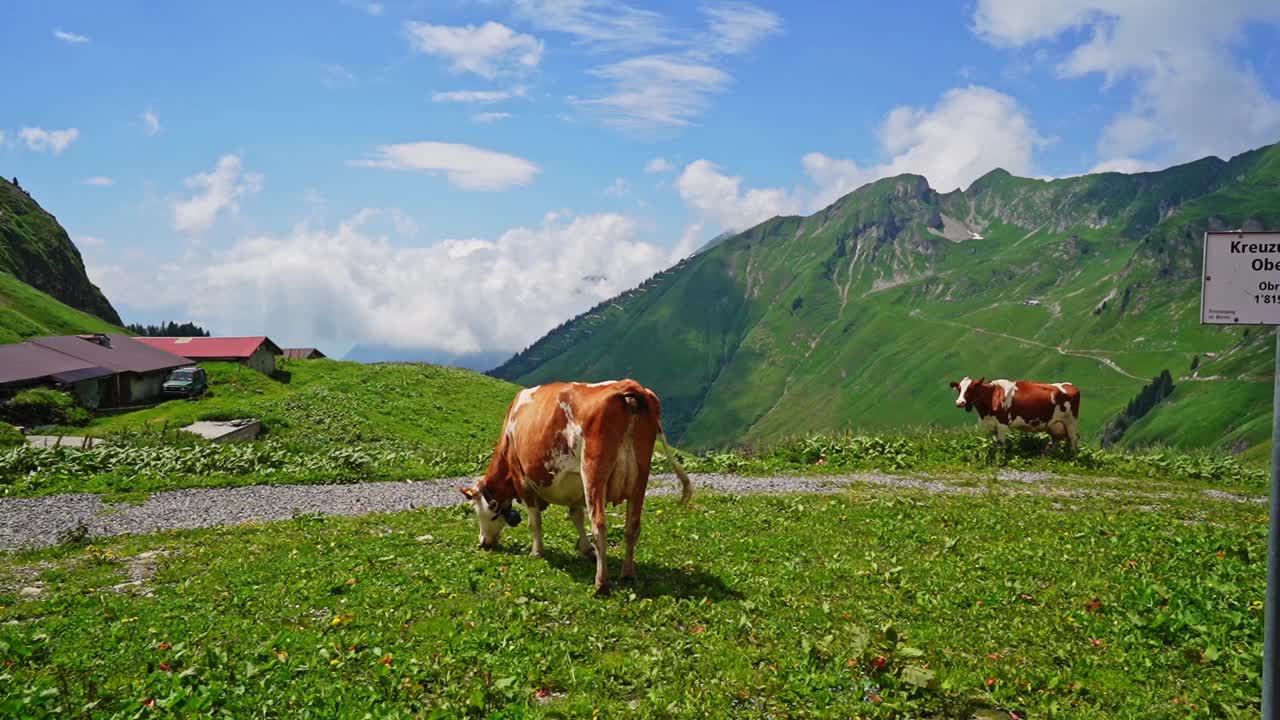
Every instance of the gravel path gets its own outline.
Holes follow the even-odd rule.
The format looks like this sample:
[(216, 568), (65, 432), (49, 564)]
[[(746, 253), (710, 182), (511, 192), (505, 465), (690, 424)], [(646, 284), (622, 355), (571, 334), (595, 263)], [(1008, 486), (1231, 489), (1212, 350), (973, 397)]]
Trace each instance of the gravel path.
[[(471, 482), (467, 477), (412, 482), (378, 482), (344, 485), (266, 485), (226, 488), (202, 488), (153, 493), (144, 504), (105, 503), (96, 494), (67, 494), (33, 498), (0, 498), (0, 551), (56, 544), (62, 536), (83, 524), (91, 538), (286, 519), (300, 514), (357, 515), (453, 505), (463, 500), (457, 486)], [(692, 475), (696, 489), (740, 493), (832, 492), (847, 486), (848, 478), (797, 478), (779, 477), (745, 478), (736, 475)], [(675, 480), (673, 475), (655, 475), (651, 480), (649, 495), (667, 495), (675, 493)]]
[[(462, 501), (458, 486), (472, 481), (468, 477), (411, 482), (377, 482), (343, 485), (267, 485), (227, 488), (203, 488), (154, 493), (142, 504), (105, 503), (96, 494), (67, 494), (34, 498), (0, 498), (0, 552), (55, 544), (66, 534), (83, 525), (91, 538), (287, 519), (300, 514), (355, 515), (454, 505)], [(725, 474), (692, 474), (696, 493), (702, 491), (778, 494), (796, 492), (836, 493), (855, 483), (934, 493), (979, 494), (985, 490), (974, 486), (906, 476), (871, 472), (837, 476), (815, 477), (747, 477)], [(1073, 496), (1117, 494), (1115, 490), (1054, 488), (1052, 474), (1001, 470), (996, 478), (1009, 483), (1002, 492)], [(678, 490), (673, 474), (653, 475), (649, 495), (672, 495)], [(1266, 498), (1205, 490), (1203, 496), (1226, 502), (1266, 503)], [(1162, 493), (1136, 493), (1149, 496), (1158, 500)]]

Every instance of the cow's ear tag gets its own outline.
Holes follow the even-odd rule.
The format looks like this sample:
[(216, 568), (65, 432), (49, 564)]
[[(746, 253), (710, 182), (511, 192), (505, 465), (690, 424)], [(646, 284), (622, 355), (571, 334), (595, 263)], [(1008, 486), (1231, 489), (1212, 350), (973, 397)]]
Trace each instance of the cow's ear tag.
[(474, 499), (476, 492), (473, 488), (465, 486), (460, 486), (459, 489), (462, 493), (467, 499)]

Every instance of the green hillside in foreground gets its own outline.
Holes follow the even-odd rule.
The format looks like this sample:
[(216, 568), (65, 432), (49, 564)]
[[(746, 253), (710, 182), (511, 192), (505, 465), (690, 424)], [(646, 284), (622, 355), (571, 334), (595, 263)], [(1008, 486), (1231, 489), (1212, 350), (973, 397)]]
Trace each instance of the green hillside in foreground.
[(0, 343), (15, 343), (31, 337), (99, 332), (116, 333), (127, 333), (124, 329), (115, 326), (95, 316), (67, 306), (45, 293), (32, 287), (6, 272), (0, 271)]
[[(700, 494), (687, 510), (667, 496), (648, 499), (636, 557), (638, 584), (599, 598), (590, 591), (594, 568), (574, 551), (575, 530), (560, 511), (544, 514), (545, 554), (531, 558), (530, 522), (504, 531), (498, 552), (477, 551), (475, 520), (453, 506), (353, 517), (300, 516), (290, 520), (106, 538), (29, 553), (0, 554), (0, 636), (6, 664), (0, 697), (7, 718), (75, 717), (90, 704), (95, 717), (259, 717), (287, 707), (290, 717), (341, 717), (340, 706), (374, 717), (611, 718), (1202, 718), (1260, 718), (1267, 541), (1265, 504), (1234, 502), (1158, 480), (1073, 482), (1052, 478), (1029, 488), (991, 487), (981, 494), (954, 478), (943, 493), (856, 483), (829, 496)], [(621, 538), (607, 552), (612, 579), (618, 580)], [(608, 520), (611, 540), (622, 522)]]
[(99, 318), (114, 325), (123, 325), (121, 318), (102, 293), (88, 278), (80, 252), (71, 241), (67, 233), (54, 216), (42, 208), (26, 191), (6, 179), (0, 178), (0, 272), (6, 272), (64, 304)]
[(123, 431), (174, 429), (198, 420), (252, 417), (264, 420), (272, 439), (326, 448), (369, 443), (398, 447), (447, 449), (451, 452), (491, 452), (509, 404), (519, 387), (467, 370), (420, 364), (371, 364), (326, 360), (279, 360), (288, 381), (269, 377), (234, 363), (202, 363), (211, 377), (210, 395), (193, 401), (173, 400), (149, 409), (95, 419), (87, 431), (98, 436)]
[(993, 170), (963, 191), (939, 194), (921, 176), (905, 175), (869, 183), (809, 217), (777, 217), (725, 240), (557, 328), (490, 374), (526, 385), (567, 378), (591, 381), (629, 375), (655, 388), (664, 398), (664, 422), (672, 439), (691, 449), (765, 443), (806, 432), (926, 425), (973, 425), (975, 416), (955, 410), (948, 382), (967, 375), (1075, 382), (1082, 390), (1082, 429), (1090, 440), (1153, 378), (1168, 368), (1177, 386), (1171, 396), (1121, 438), (1124, 444), (1224, 445), (1236, 450), (1262, 442), (1269, 434), (1272, 334), (1199, 325), (1201, 244), (1205, 229), (1280, 228), (1280, 146), (1270, 146), (1225, 160), (1210, 158), (1148, 174), (1108, 173), (1042, 181)]

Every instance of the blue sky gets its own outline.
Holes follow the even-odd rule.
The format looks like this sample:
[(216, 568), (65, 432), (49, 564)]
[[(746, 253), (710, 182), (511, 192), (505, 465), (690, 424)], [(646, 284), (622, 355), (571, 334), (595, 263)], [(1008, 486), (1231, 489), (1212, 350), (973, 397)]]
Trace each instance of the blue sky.
[(14, 176), (69, 229), (95, 279), (128, 321), (197, 320), (224, 334), (268, 333), (284, 344), (317, 344), (338, 355), (356, 341), (439, 347), (456, 351), (519, 349), (556, 324), (671, 264), (724, 229), (744, 229), (777, 213), (810, 213), (865, 182), (904, 171), (924, 174), (939, 191), (962, 187), (997, 165), (1024, 176), (1057, 177), (1104, 169), (1140, 172), (1212, 154), (1224, 157), (1280, 139), (1280, 9), (1275, 2), (1137, 3), (1126, 0), (995, 0), (933, 5), (920, 17), (911, 3), (622, 3), (597, 0), (315, 0), (299, 2), (142, 5), (43, 1), (10, 4), (0, 25), (0, 40), (22, 71), (8, 73), (0, 120), (0, 175)]

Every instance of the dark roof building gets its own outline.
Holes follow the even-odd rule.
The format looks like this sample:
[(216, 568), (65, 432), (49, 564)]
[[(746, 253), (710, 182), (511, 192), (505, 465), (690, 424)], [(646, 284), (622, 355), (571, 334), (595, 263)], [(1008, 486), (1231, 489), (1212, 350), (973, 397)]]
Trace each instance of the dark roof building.
[(283, 348), (284, 357), (291, 359), (322, 359), (328, 357), (316, 348), (305, 347), (307, 348)]
[(55, 374), (87, 371), (96, 367), (92, 364), (71, 356), (40, 346), (25, 342), (24, 343), (0, 345), (0, 386), (19, 385), (36, 383)]
[(111, 334), (112, 335), (63, 336), (31, 339), (29, 343), (65, 354), (96, 366), (118, 372), (146, 373), (171, 369), (192, 364), (187, 358), (171, 352), (156, 348), (125, 335)]
[(82, 369), (53, 374), (49, 376), (56, 383), (68, 385), (84, 381), (109, 377), (116, 373), (106, 368), (96, 367), (90, 367)]
[(0, 389), (11, 391), (31, 387), (55, 385), (73, 390), (80, 402), (88, 407), (108, 406), (148, 400), (160, 394), (162, 384), (170, 370), (192, 364), (188, 359), (141, 343), (125, 334), (44, 337), (10, 345), (0, 345)]

